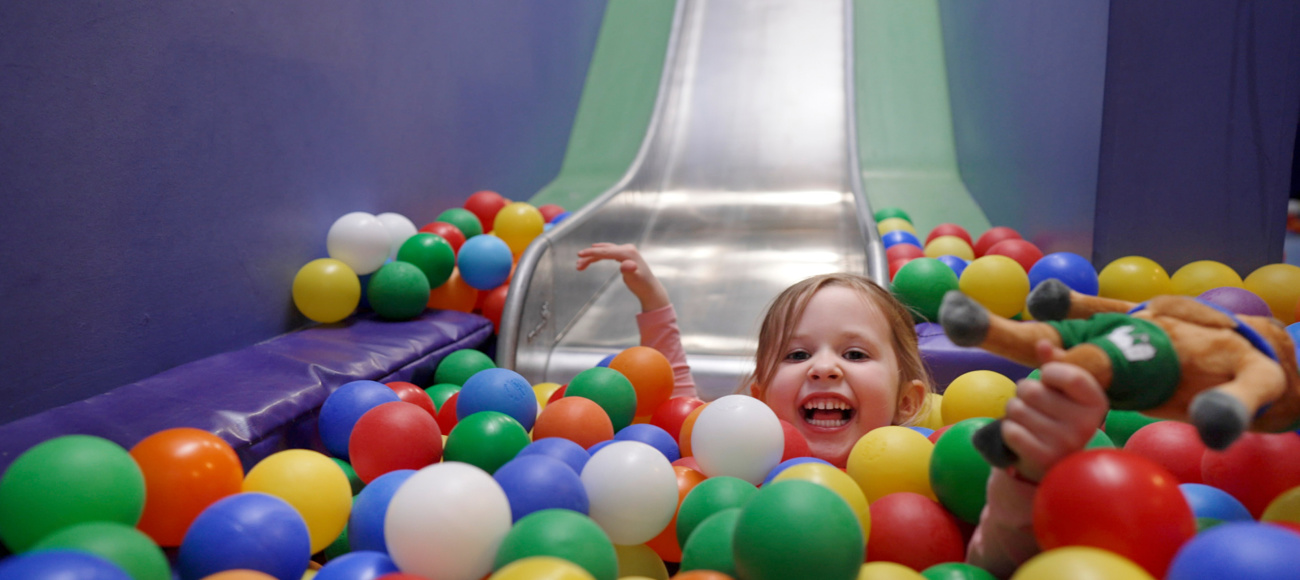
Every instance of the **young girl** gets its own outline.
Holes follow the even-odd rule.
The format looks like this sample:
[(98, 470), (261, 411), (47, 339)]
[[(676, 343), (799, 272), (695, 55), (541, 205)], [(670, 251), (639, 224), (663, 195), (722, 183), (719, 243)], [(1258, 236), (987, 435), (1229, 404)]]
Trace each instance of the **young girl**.
[[(800, 281), (783, 292), (772, 302), (761, 326), (750, 392), (803, 434), (815, 456), (842, 467), (858, 438), (879, 426), (909, 424), (926, 412), (926, 395), (932, 387), (921, 359), (911, 313), (888, 292), (867, 278), (850, 274), (827, 274)], [(1065, 353), (1045, 342), (1038, 345), (1042, 380), (1021, 380), (1015, 399), (1009, 400), (1002, 428), (1005, 442), (1021, 459), (1011, 471), (995, 470), (988, 481), (988, 501), (968, 550), (968, 561), (1003, 578), (1039, 550), (1032, 534), (1032, 500), (1037, 481), (1060, 459), (1083, 448), (1105, 417), (1108, 402), (1098, 382), (1079, 367), (1058, 361)], [(677, 381), (674, 396), (695, 394), (674, 314), (665, 289), (633, 245), (596, 244), (578, 253), (578, 271), (601, 259), (618, 261), (625, 284), (643, 305), (638, 320), (643, 344), (660, 350), (672, 362)]]

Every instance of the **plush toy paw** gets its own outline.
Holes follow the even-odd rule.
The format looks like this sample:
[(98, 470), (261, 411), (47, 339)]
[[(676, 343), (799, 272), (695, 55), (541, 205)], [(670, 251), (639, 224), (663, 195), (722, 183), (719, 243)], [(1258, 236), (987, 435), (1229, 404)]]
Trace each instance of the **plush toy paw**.
[(1027, 298), (1027, 307), (1034, 320), (1047, 321), (1063, 320), (1067, 318), (1071, 305), (1070, 288), (1057, 279), (1048, 279), (1040, 284), (1031, 291)]
[(1249, 424), (1251, 417), (1245, 406), (1240, 401), (1221, 391), (1210, 390), (1197, 395), (1192, 401), (1188, 409), (1190, 421), (1197, 429), (1203, 442), (1211, 449), (1224, 450), (1241, 435)]
[(939, 321), (949, 339), (956, 345), (969, 347), (978, 346), (983, 343), (988, 333), (990, 322), (988, 313), (983, 306), (959, 291), (946, 292), (939, 311)]

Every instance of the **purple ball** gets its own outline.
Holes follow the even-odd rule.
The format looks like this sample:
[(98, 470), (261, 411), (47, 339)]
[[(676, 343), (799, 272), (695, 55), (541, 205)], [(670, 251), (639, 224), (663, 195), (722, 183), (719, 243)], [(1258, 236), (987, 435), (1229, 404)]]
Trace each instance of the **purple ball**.
[(1246, 289), (1233, 287), (1221, 287), (1208, 290), (1198, 296), (1199, 299), (1222, 307), (1238, 315), (1243, 315), (1271, 317), (1272, 313), (1266, 302), (1256, 294)]

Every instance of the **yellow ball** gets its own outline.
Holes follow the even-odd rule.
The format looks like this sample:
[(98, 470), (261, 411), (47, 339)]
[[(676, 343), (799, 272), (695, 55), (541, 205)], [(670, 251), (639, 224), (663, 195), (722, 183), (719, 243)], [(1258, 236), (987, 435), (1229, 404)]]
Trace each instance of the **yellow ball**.
[(900, 218), (887, 218), (877, 223), (878, 234), (883, 235), (893, 231), (902, 230), (916, 235), (915, 227), (907, 220)]
[(1261, 516), (1260, 521), (1288, 522), (1300, 525), (1300, 485), (1279, 495), (1271, 501)]
[(1178, 269), (1170, 279), (1170, 293), (1196, 297), (1210, 289), (1222, 287), (1230, 287), (1243, 288), (1244, 284), (1239, 274), (1230, 267), (1222, 263), (1210, 260), (1202, 260), (1189, 263)]
[(1288, 325), (1295, 323), (1297, 306), (1300, 301), (1300, 267), (1289, 264), (1271, 264), (1259, 268), (1247, 276), (1244, 282), (1245, 288), (1260, 296), (1267, 303), (1275, 318)]
[(885, 426), (870, 431), (856, 442), (850, 452), (847, 464), (847, 474), (856, 482), (870, 503), (894, 492), (913, 492), (938, 500), (930, 485), (930, 461), (934, 446), (924, 435), (907, 427)]
[(552, 382), (545, 382), (533, 386), (534, 393), (539, 405), (539, 411), (546, 405), (551, 395), (562, 386)]
[(858, 519), (862, 529), (864, 542), (869, 538), (871, 521), (868, 500), (858, 483), (849, 475), (835, 467), (822, 463), (811, 462), (793, 465), (787, 468), (774, 477), (773, 481), (801, 480), (817, 484), (830, 489), (846, 501)]
[(290, 449), (273, 454), (258, 462), (247, 474), (242, 487), (243, 492), (262, 492), (281, 498), (295, 508), (306, 522), (311, 542), (311, 552), (315, 554), (327, 547), (337, 538), (347, 524), (352, 503), (351, 486), (345, 473), (331, 458), (315, 451), (300, 449)]
[(860, 569), (856, 580), (926, 580), (925, 576), (906, 566), (892, 562), (879, 561), (863, 564)]
[(1142, 302), (1155, 296), (1170, 293), (1171, 283), (1167, 272), (1156, 262), (1147, 258), (1138, 256), (1127, 256), (1116, 260), (1107, 265), (1098, 275), (1099, 296), (1133, 302)]
[(959, 290), (976, 301), (992, 312), (1005, 318), (1011, 318), (1025, 309), (1025, 301), (1030, 289), (1028, 275), (1021, 265), (1009, 257), (998, 255), (987, 255), (972, 261), (964, 270), (959, 280)]
[(951, 255), (956, 256), (968, 261), (974, 260), (975, 256), (974, 251), (968, 243), (960, 237), (948, 235), (943, 235), (935, 238), (925, 245), (924, 252), (925, 256), (933, 258), (937, 258), (944, 255)]
[(666, 565), (654, 550), (646, 545), (640, 545), (630, 546), (614, 545), (618, 563), (618, 578), (623, 578), (635, 576), (647, 577), (656, 580), (668, 580), (669, 576)]
[(493, 233), (506, 242), (514, 255), (519, 256), (535, 238), (543, 232), (545, 221), (539, 210), (526, 202), (515, 202), (507, 205), (498, 212), (493, 223)]
[(348, 265), (339, 260), (327, 258), (310, 261), (300, 269), (295, 276), (292, 285), (292, 294), (295, 305), (304, 316), (316, 322), (330, 323), (339, 321), (351, 314), (358, 306), (361, 294), (361, 288), (358, 276)]
[(517, 560), (501, 568), (490, 576), (488, 580), (595, 580), (593, 576), (580, 566), (564, 559), (550, 556), (533, 556)]
[(982, 370), (967, 372), (953, 380), (944, 392), (943, 417), (946, 424), (950, 425), (968, 419), (978, 417), (990, 417), (996, 419), (1004, 417), (1007, 402), (1015, 395), (1016, 385), (1014, 381), (997, 372)]
[(1126, 558), (1105, 550), (1082, 546), (1071, 546), (1043, 552), (1026, 562), (1010, 579), (1015, 580), (1155, 580), (1144, 569)]
[(936, 430), (945, 425), (942, 414), (942, 407), (943, 395), (936, 393), (927, 393), (927, 398), (926, 403), (922, 410), (923, 416), (914, 422), (917, 427), (921, 427)]

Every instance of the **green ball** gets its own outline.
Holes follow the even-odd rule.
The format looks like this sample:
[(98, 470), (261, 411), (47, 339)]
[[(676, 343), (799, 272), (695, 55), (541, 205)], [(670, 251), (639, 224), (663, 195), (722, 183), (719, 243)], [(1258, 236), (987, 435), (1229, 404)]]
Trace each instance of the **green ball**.
[(747, 481), (732, 476), (716, 476), (704, 480), (695, 486), (682, 501), (678, 511), (676, 529), (679, 546), (684, 547), (697, 526), (714, 514), (725, 509), (743, 507), (758, 491), (757, 487)]
[(1035, 368), (1025, 377), (1028, 379), (1037, 380), (1041, 381), (1041, 369)]
[(84, 551), (104, 558), (122, 568), (134, 580), (170, 580), (172, 576), (167, 558), (161, 548), (149, 537), (132, 526), (116, 522), (103, 521), (83, 523), (65, 528), (46, 537), (32, 547), (32, 551), (52, 549), (68, 549)]
[(1197, 517), (1195, 520), (1198, 534), (1219, 525), (1223, 524), (1225, 522), (1219, 519), (1208, 517)]
[(434, 384), (447, 383), (460, 387), (472, 376), (480, 371), (496, 367), (492, 359), (482, 352), (469, 348), (456, 351), (447, 355), (438, 365), (435, 371), (433, 380)]
[(713, 570), (735, 577), (736, 573), (733, 551), (735, 530), (742, 510), (738, 508), (728, 508), (715, 513), (707, 518), (697, 526), (689, 541), (684, 545), (680, 571), (696, 570)]
[(786, 580), (794, 578), (805, 580), (839, 580), (855, 578), (864, 560), (865, 542), (860, 524), (848, 504), (838, 495), (826, 487), (806, 481), (782, 481), (765, 485), (741, 510), (734, 536), (733, 556), (738, 577), (748, 580)]
[(494, 411), (483, 411), (470, 415), (459, 421), (448, 436), (444, 452), (444, 461), (458, 461), (474, 465), (492, 474), (503, 465), (512, 459), (531, 442), (528, 433), (520, 423), (508, 415)]
[(355, 496), (365, 487), (365, 483), (360, 479), (351, 465), (345, 460), (337, 458), (331, 458), (337, 464), (347, 477), (350, 485), (352, 495)]
[(1086, 449), (1108, 448), (1112, 449), (1116, 447), (1112, 440), (1101, 430), (1099, 429), (1085, 446)]
[(934, 565), (921, 572), (921, 576), (929, 580), (997, 580), (992, 574), (985, 570), (973, 565), (957, 562), (950, 562)]
[(422, 271), (414, 265), (406, 262), (396, 261), (384, 265), (371, 276), (367, 288), (368, 301), (375, 312), (384, 318), (392, 320), (407, 320), (420, 315), (424, 310), (429, 299), (430, 289), (428, 280)]
[(1107, 414), (1103, 428), (1106, 433), (1117, 447), (1123, 448), (1129, 438), (1142, 427), (1162, 420), (1146, 416), (1136, 411), (1132, 411), (1111, 409)]
[(344, 526), (340, 534), (332, 543), (322, 550), (322, 554), (326, 561), (332, 560), (352, 552), (348, 535), (348, 526)]
[(604, 367), (595, 367), (581, 372), (572, 379), (566, 389), (564, 397), (575, 396), (590, 399), (607, 412), (616, 433), (631, 424), (634, 418), (637, 403), (635, 389), (629, 380), (618, 371)]
[(894, 207), (889, 207), (887, 208), (882, 208), (874, 213), (874, 218), (876, 222), (879, 222), (891, 218), (901, 218), (913, 224), (912, 220), (908, 214), (902, 209)]
[(433, 402), (436, 410), (440, 411), (442, 406), (451, 396), (459, 391), (462, 386), (450, 383), (439, 383), (425, 389), (426, 393), (429, 395)]
[(468, 210), (461, 208), (452, 208), (444, 211), (438, 215), (435, 221), (449, 223), (457, 227), (465, 237), (467, 239), (484, 233), (480, 222), (477, 216)]
[(0, 538), (13, 553), (23, 552), (51, 533), (70, 526), (90, 521), (108, 521), (135, 527), (143, 511), (145, 495), (145, 483), (141, 470), (126, 450), (112, 441), (88, 435), (69, 435), (48, 440), (33, 447), (17, 457), (0, 479)]
[(918, 322), (937, 322), (939, 309), (946, 292), (959, 289), (958, 278), (951, 268), (935, 258), (917, 258), (908, 262), (897, 271), (891, 285), (891, 292), (912, 311), (914, 319)]
[(932, 489), (943, 505), (961, 520), (974, 524), (978, 523), (980, 514), (986, 502), (986, 486), (992, 468), (972, 444), (973, 432), (994, 420), (986, 417), (977, 417), (955, 423), (938, 440), (932, 453), (930, 467), (930, 477)]
[(455, 252), (449, 243), (442, 237), (432, 233), (419, 233), (409, 238), (402, 244), (397, 253), (395, 260), (410, 263), (418, 267), (425, 275), (431, 289), (439, 287), (449, 279), (455, 266), (456, 260)]
[(583, 568), (597, 580), (615, 580), (618, 576), (618, 562), (615, 548), (603, 530), (589, 517), (580, 513), (563, 509), (545, 509), (527, 515), (514, 524), (502, 541), (496, 555), (494, 570), (499, 569), (513, 562), (524, 558), (538, 556), (552, 556), (572, 562)]

